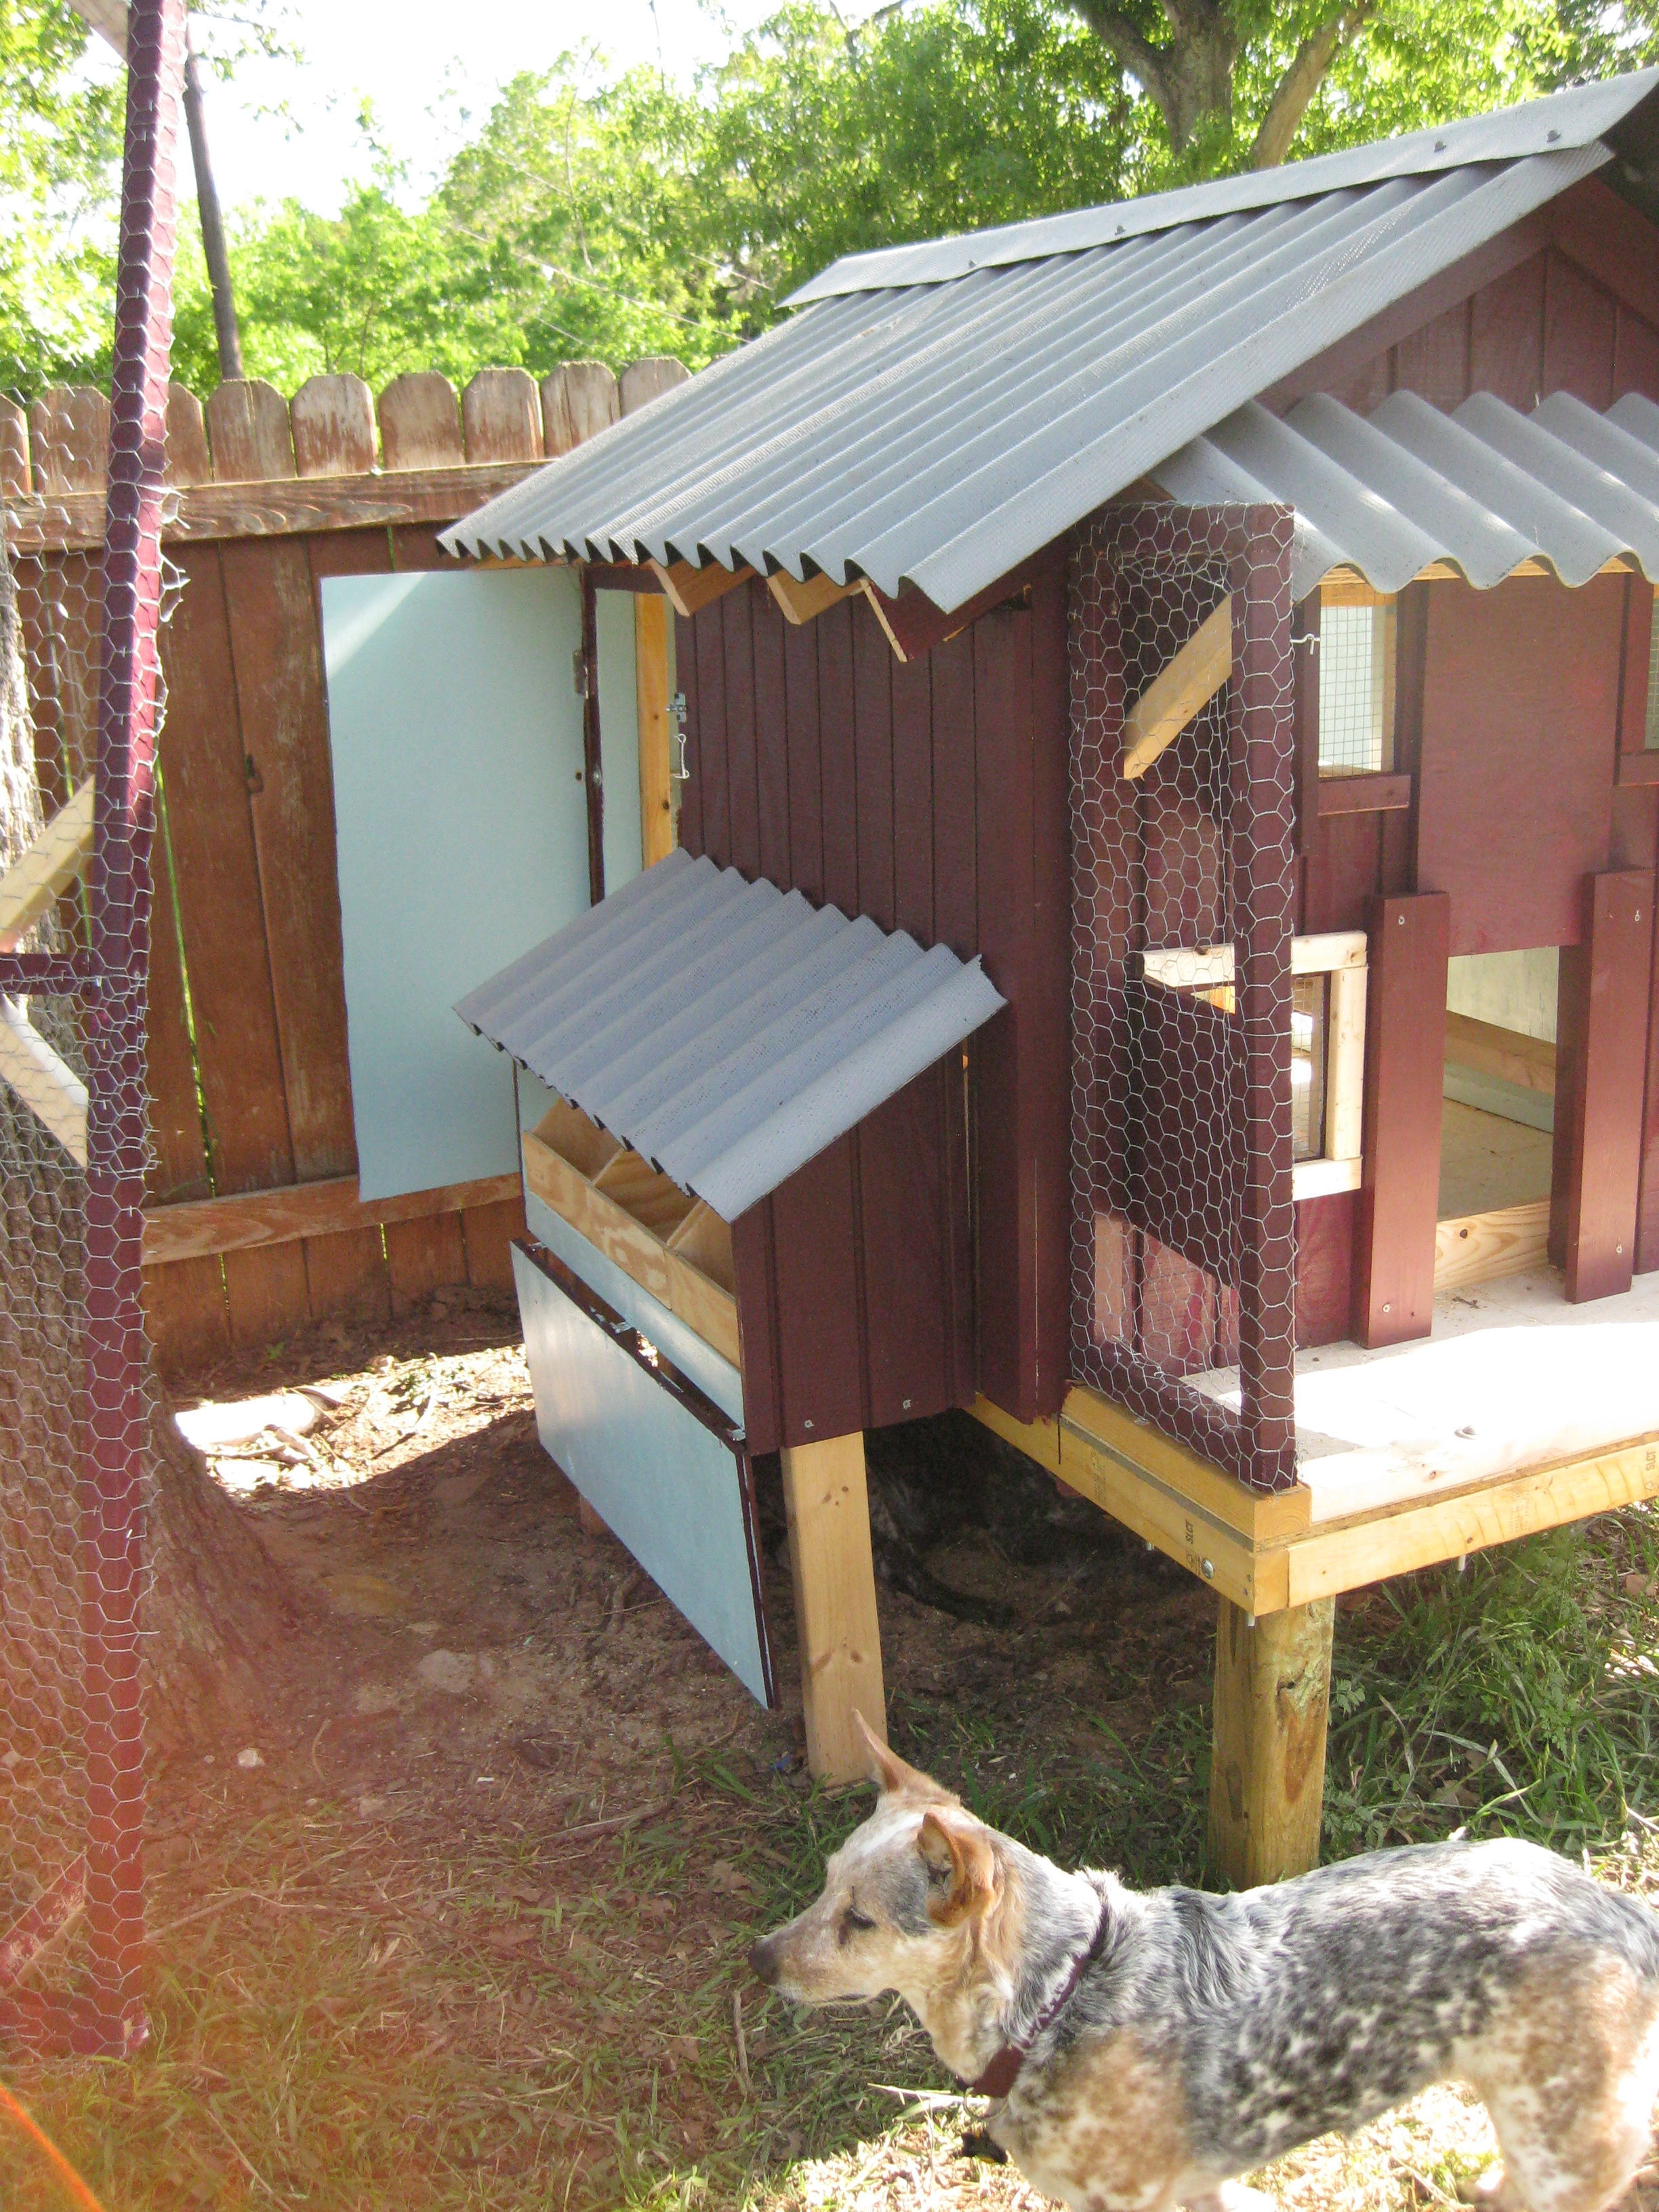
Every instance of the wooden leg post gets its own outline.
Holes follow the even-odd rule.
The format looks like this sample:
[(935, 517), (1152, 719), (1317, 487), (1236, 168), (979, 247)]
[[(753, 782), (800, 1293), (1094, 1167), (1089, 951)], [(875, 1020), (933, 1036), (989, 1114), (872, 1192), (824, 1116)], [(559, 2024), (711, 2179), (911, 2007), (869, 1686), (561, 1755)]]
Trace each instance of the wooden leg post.
[(1255, 1619), (1224, 1598), (1219, 1601), (1215, 1677), (1209, 1842), (1218, 1873), (1238, 1889), (1251, 1887), (1311, 1869), (1318, 1862), (1326, 1750), (1334, 1617), (1334, 1601), (1326, 1598)]
[(865, 1779), (868, 1759), (852, 1718), (858, 1711), (875, 1733), (885, 1738), (884, 1696), (870, 1532), (863, 1436), (857, 1433), (783, 1450), (781, 1454), (799, 1649), (809, 1767), (816, 1778), (842, 1784)]

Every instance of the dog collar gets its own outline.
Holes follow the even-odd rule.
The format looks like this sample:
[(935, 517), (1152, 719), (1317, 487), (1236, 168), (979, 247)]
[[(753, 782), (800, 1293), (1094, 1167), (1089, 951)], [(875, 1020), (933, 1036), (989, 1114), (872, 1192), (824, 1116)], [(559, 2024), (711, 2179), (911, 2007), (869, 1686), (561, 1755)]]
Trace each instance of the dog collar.
[(1052, 2025), (1072, 1997), (1084, 1973), (1097, 1957), (1107, 1931), (1109, 1916), (1103, 1904), (1097, 1927), (1089, 1946), (1075, 1957), (1065, 1980), (1042, 2011), (1027, 2036), (1021, 2042), (1004, 2045), (969, 2086), (973, 2092), (994, 2099), (1006, 2098), (1017, 2079), (1032, 2045)]

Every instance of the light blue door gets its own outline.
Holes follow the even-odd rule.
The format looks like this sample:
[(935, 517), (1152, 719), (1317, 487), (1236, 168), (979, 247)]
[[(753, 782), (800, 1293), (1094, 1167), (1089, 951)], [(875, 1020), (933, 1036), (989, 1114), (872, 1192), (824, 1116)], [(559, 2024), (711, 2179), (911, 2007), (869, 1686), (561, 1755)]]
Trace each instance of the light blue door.
[(362, 1197), (378, 1199), (514, 1170), (518, 1165), (511, 1068), (501, 1054), (468, 1031), (452, 1010), (457, 998), (586, 909), (589, 902), (581, 702), (574, 678), (580, 641), (580, 586), (569, 569), (548, 568), (326, 578), (320, 586), (336, 805), (350, 1070)]

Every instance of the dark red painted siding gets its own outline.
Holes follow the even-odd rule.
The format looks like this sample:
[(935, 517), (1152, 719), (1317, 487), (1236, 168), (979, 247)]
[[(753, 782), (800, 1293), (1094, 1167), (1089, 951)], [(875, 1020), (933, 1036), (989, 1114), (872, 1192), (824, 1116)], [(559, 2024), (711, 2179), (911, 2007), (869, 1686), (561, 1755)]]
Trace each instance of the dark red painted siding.
[(1659, 400), (1659, 287), (1653, 227), (1601, 180), (1592, 178), (1472, 258), (1287, 378), (1264, 398), (1280, 410), (1308, 392), (1325, 391), (1361, 412), (1368, 412), (1393, 390), (1409, 389), (1449, 411), (1475, 390), (1489, 391), (1525, 411), (1552, 391), (1567, 391), (1600, 410), (1623, 392), (1637, 391)]
[(736, 1224), (750, 1440), (758, 1450), (961, 1404), (978, 1387), (1022, 1419), (1057, 1411), (1066, 1378), (1067, 864), (1064, 573), (1060, 560), (1029, 591), (913, 664), (899, 663), (863, 599), (848, 599), (795, 629), (758, 582), (738, 588), (678, 629), (690, 778), (683, 799), (681, 842), (720, 862), (970, 957), (978, 952), (1010, 1005), (970, 1045), (979, 1218), (969, 1224), (960, 1059), (945, 1061)]
[(1583, 878), (1608, 866), (1627, 578), (1611, 574), (1570, 592), (1550, 578), (1514, 578), (1486, 592), (1452, 581), (1427, 586), (1415, 888), (1449, 893), (1453, 955), (1577, 943), (1581, 924)]

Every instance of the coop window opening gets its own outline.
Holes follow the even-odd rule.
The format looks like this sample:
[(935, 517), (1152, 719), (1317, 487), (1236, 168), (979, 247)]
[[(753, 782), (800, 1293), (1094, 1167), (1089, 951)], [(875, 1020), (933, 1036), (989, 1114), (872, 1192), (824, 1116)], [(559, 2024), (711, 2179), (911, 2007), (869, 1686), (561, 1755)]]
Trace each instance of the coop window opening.
[(1322, 591), (1318, 653), (1318, 768), (1322, 778), (1387, 773), (1393, 769), (1397, 601), (1358, 586), (1340, 586)]
[[(1360, 1181), (1368, 939), (1363, 931), (1297, 937), (1291, 945), (1291, 1062), (1294, 1194), (1298, 1200), (1357, 1187)], [(1189, 991), (1226, 1014), (1237, 1012), (1231, 945), (1181, 946), (1147, 953), (1143, 959), (1146, 979), (1168, 989)]]

